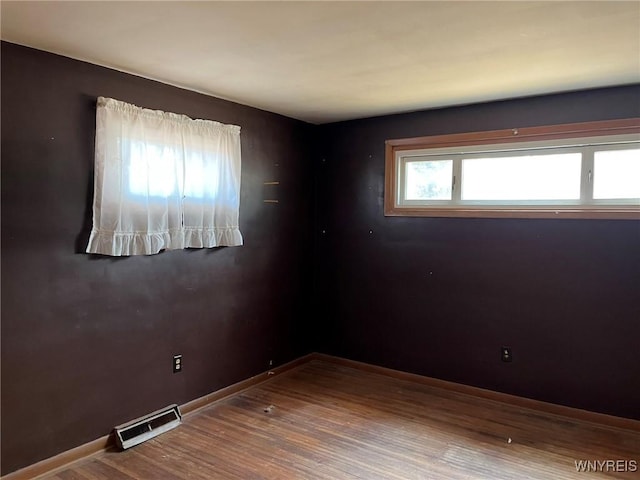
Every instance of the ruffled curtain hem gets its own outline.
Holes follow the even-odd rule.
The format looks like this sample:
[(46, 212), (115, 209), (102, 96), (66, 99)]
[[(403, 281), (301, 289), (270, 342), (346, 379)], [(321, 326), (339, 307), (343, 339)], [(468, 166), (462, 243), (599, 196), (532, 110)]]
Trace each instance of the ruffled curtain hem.
[(215, 228), (211, 229), (195, 228), (184, 228), (184, 248), (209, 248), (223, 246), (239, 246), (243, 244), (243, 238), (238, 227), (231, 227), (227, 228)]
[(86, 253), (114, 256), (152, 255), (164, 250), (171, 250), (189, 248), (210, 248), (222, 246), (239, 246), (243, 244), (243, 238), (238, 227), (229, 227), (225, 228), (186, 228), (176, 231), (153, 233), (135, 233), (91, 231)]

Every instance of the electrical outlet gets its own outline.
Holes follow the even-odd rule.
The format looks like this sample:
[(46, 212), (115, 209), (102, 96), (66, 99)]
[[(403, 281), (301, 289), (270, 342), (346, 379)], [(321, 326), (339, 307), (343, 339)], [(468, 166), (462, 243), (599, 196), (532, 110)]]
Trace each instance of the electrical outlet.
[(511, 347), (507, 347), (503, 346), (502, 348), (501, 346), (501, 357), (503, 362), (512, 362), (512, 352)]
[(180, 373), (182, 370), (182, 356), (183, 355), (179, 354), (173, 356), (173, 373)]

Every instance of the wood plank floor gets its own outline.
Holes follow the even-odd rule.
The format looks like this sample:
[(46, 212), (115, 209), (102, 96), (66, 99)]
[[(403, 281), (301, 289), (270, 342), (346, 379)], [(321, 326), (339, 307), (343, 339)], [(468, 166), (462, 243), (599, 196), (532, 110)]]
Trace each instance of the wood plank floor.
[(605, 427), (506, 405), (318, 360), (313, 361), (184, 418), (182, 426), (125, 452), (107, 452), (76, 463), (44, 478), (48, 480), (189, 479), (327, 479), (405, 480), (410, 479), (503, 479), (526, 480), (640, 478), (640, 471), (614, 472), (577, 472), (575, 460), (619, 460), (640, 462), (640, 433)]

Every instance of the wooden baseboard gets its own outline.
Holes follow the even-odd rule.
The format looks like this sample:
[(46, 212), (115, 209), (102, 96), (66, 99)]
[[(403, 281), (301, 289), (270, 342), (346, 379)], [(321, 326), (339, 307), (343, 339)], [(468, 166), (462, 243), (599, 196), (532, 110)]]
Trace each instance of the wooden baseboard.
[[(111, 433), (100, 438), (61, 453), (3, 476), (0, 480), (33, 480), (41, 476), (59, 471), (72, 463), (109, 450), (115, 448), (115, 439)], [(309, 361), (314, 358), (314, 354), (309, 354), (275, 368), (188, 402), (179, 407), (183, 415), (190, 415), (217, 401), (240, 392), (261, 383), (268, 381)]]
[(541, 401), (480, 388), (410, 373), (347, 359), (319, 353), (314, 353), (311, 358), (354, 368), (372, 373), (380, 374), (425, 385), (498, 402), (532, 410), (597, 424), (603, 426), (640, 432), (640, 420), (619, 417)]
[(114, 438), (110, 434), (63, 452), (59, 454), (0, 477), (4, 480), (33, 480), (40, 476), (51, 473), (71, 463), (94, 455), (101, 452), (107, 451), (115, 445)]
[(206, 395), (182, 405), (180, 409), (183, 415), (191, 415), (215, 402), (269, 380), (288, 371), (292, 370), (315, 358), (315, 354), (308, 354), (271, 370), (239, 382)]

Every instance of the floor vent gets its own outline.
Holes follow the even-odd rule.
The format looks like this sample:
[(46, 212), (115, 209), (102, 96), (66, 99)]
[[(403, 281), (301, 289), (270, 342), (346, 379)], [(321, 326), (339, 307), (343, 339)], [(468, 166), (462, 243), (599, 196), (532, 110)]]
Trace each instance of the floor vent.
[(126, 449), (132, 447), (169, 430), (179, 425), (182, 417), (178, 407), (175, 404), (154, 412), (122, 425), (115, 427), (116, 442), (121, 449)]

